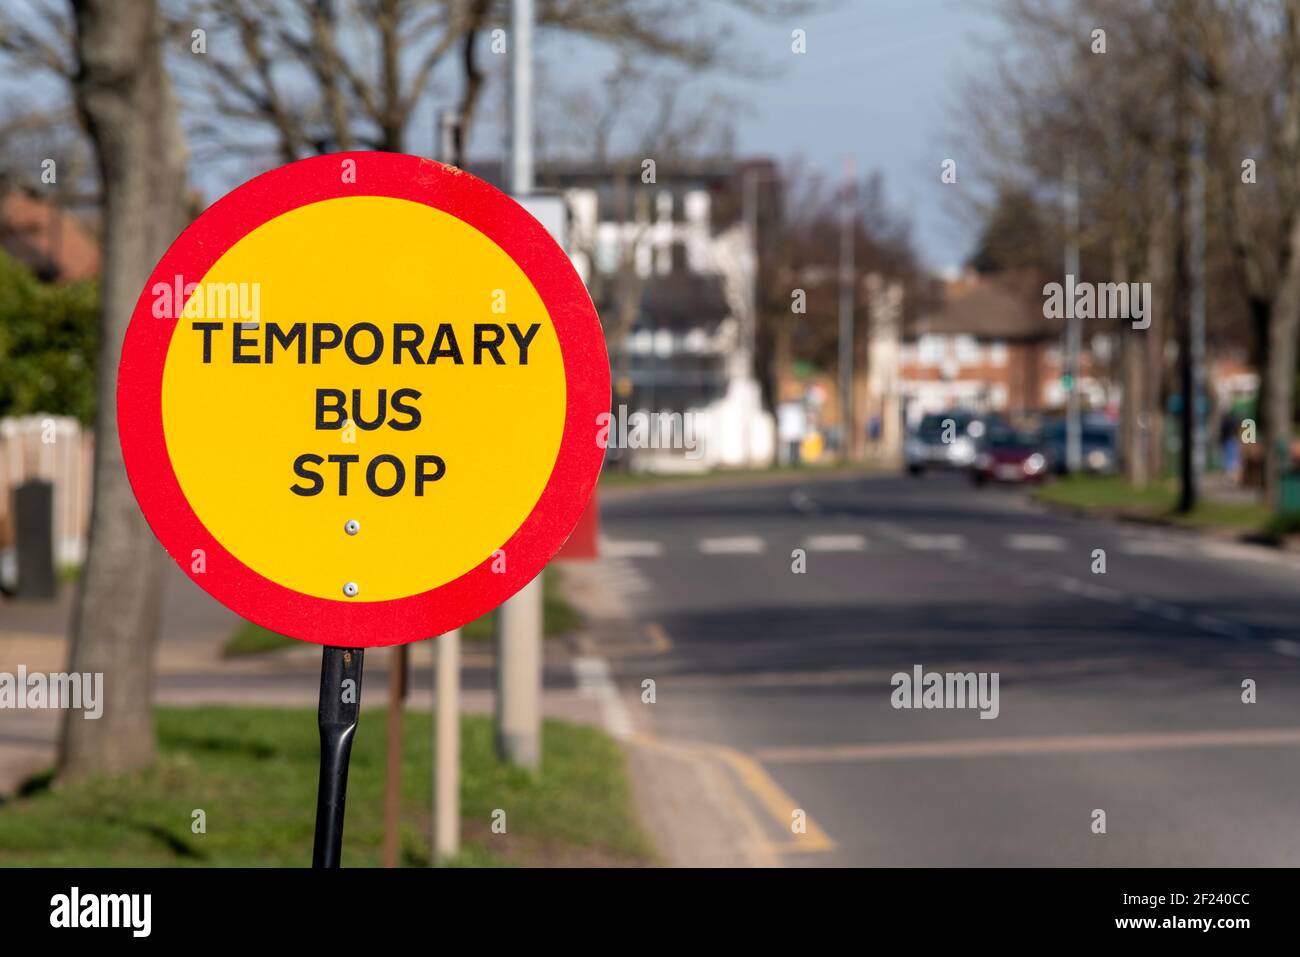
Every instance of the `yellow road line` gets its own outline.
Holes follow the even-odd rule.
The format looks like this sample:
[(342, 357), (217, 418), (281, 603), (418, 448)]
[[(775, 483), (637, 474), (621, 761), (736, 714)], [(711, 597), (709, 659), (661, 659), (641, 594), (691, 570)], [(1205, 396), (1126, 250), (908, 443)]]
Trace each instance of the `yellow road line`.
[(644, 733), (637, 733), (631, 739), (636, 743), (693, 758), (707, 758), (719, 761), (731, 768), (737, 778), (783, 831), (791, 832), (792, 839), (788, 842), (764, 842), (771, 850), (781, 853), (793, 852), (816, 853), (833, 851), (837, 845), (804, 809), (804, 833), (795, 833), (791, 831), (794, 810), (801, 809), (798, 802), (776, 783), (757, 760), (741, 752), (724, 746), (701, 742), (660, 739)]

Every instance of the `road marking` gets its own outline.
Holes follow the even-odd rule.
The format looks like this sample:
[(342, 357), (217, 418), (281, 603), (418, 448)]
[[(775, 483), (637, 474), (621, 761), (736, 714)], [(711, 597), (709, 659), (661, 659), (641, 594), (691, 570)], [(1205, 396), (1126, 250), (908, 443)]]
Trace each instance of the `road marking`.
[(1262, 547), (1229, 542), (1207, 541), (1200, 544), (1200, 551), (1208, 557), (1232, 560), (1252, 561), (1269, 563), (1276, 562), (1277, 558), (1276, 551)]
[(698, 544), (700, 552), (704, 554), (755, 554), (762, 553), (765, 549), (765, 542), (756, 536), (733, 536), (701, 539)]
[(808, 536), (803, 542), (808, 551), (827, 552), (836, 552), (863, 551), (867, 545), (865, 537), (857, 534), (825, 534)]
[(629, 739), (633, 733), (632, 721), (612, 679), (605, 658), (584, 656), (573, 659), (572, 666), (580, 696), (596, 698), (601, 706), (603, 724), (610, 734), (620, 741)]
[(1120, 544), (1120, 551), (1126, 554), (1141, 556), (1183, 557), (1187, 554), (1188, 548), (1186, 544), (1163, 539), (1149, 538), (1136, 538), (1126, 540)]
[(1117, 604), (1122, 604), (1126, 599), (1125, 593), (1115, 588), (1092, 582), (1085, 583), (1083, 593), (1088, 597), (1105, 602)]
[(598, 575), (602, 584), (611, 592), (625, 600), (652, 591), (651, 583), (636, 568), (628, 559), (620, 559), (604, 557), (601, 561)]
[(906, 534), (903, 540), (906, 547), (916, 550), (937, 550), (946, 551), (963, 549), (965, 542), (964, 536), (953, 534)]
[(1290, 657), (1295, 657), (1300, 658), (1300, 643), (1283, 639), (1277, 639), (1272, 642), (1272, 647), (1278, 653)]
[(1196, 614), (1192, 619), (1192, 624), (1201, 630), (1219, 635), (1241, 639), (1248, 637), (1249, 629), (1234, 622), (1223, 620), (1207, 614)]
[(1006, 538), (1006, 546), (1014, 550), (1029, 551), (1063, 551), (1067, 544), (1061, 536), (1046, 534), (1015, 534)]
[(898, 742), (856, 745), (763, 748), (754, 752), (756, 759), (769, 763), (800, 763), (937, 759), (1092, 753), (1124, 753), (1157, 750), (1172, 750), (1211, 747), (1270, 747), (1300, 745), (1300, 728), (1267, 728), (1156, 733), (1123, 733), (1065, 736), (1048, 736), (993, 739), (969, 739), (922, 742)]
[(742, 798), (739, 785), (725, 764), (710, 752), (708, 748), (690, 743), (658, 738), (649, 732), (638, 732), (629, 740), (630, 744), (659, 752), (679, 761), (696, 764), (704, 763), (711, 769), (716, 769), (716, 786), (709, 789), (704, 799), (720, 801), (731, 816), (748, 833), (747, 848), (751, 853), (754, 866), (780, 868), (782, 863), (778, 855), (776, 846), (768, 838), (767, 833), (751, 811), (750, 804)]
[(601, 539), (599, 546), (601, 555), (613, 558), (624, 558), (657, 557), (662, 555), (664, 550), (662, 544), (656, 541), (625, 541), (605, 539)]
[[(792, 840), (767, 845), (774, 851), (783, 852), (819, 853), (833, 851), (837, 845), (797, 801), (776, 783), (757, 760), (749, 755), (724, 746), (710, 743), (663, 740), (644, 734), (636, 734), (632, 742), (689, 755), (709, 757), (721, 761), (731, 768), (737, 778), (784, 832), (791, 834)], [(792, 812), (803, 809), (805, 830), (802, 834), (791, 833)]]

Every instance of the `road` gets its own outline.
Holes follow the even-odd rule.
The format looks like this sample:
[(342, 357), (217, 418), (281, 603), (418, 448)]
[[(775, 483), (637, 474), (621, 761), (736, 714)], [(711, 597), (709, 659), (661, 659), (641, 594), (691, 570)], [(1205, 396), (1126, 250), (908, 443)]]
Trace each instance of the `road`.
[[(629, 653), (609, 656), (608, 665), (639, 735), (724, 759), (774, 861), (790, 866), (877, 865), (1209, 866), (1300, 865), (1300, 576), (1296, 559), (1251, 546), (1212, 542), (1192, 534), (1050, 514), (1013, 489), (976, 490), (957, 475), (894, 476), (680, 490), (605, 503), (602, 579), (647, 638)], [(972, 709), (899, 709), (891, 706), (892, 675), (927, 671), (999, 673), (999, 709), (993, 720)], [(1256, 682), (1257, 702), (1242, 702), (1246, 679)], [(655, 681), (653, 704), (642, 701), (646, 678)], [(795, 549), (804, 549), (806, 572), (795, 572)]]

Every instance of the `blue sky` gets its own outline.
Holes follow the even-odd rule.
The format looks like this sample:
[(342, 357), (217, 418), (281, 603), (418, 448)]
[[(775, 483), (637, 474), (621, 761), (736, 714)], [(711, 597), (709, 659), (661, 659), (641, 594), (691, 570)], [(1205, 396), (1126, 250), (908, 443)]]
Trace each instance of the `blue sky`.
[[(977, 0), (847, 0), (832, 11), (807, 21), (808, 53), (791, 57), (783, 75), (754, 89), (754, 110), (739, 124), (739, 151), (772, 154), (783, 158), (799, 156), (831, 173), (841, 171), (845, 156), (852, 156), (859, 170), (881, 170), (892, 206), (912, 219), (914, 243), (926, 264), (937, 269), (962, 263), (974, 239), (971, 224), (958, 214), (940, 179), (940, 165), (946, 157), (962, 160), (953, 136), (963, 78), (988, 70), (993, 43), (1002, 31)], [(754, 42), (789, 49), (789, 30), (782, 23), (752, 26)]]
[[(802, 162), (839, 177), (849, 156), (862, 176), (879, 169), (892, 207), (912, 221), (914, 245), (925, 263), (936, 270), (961, 264), (973, 242), (973, 226), (940, 180), (940, 164), (949, 156), (962, 161), (953, 137), (963, 79), (989, 70), (997, 38), (1006, 36), (984, 0), (841, 0), (818, 15), (770, 21), (728, 15), (731, 32), (720, 39), (738, 59), (756, 64), (758, 76), (732, 77), (722, 72), (691, 81), (691, 89), (701, 94), (719, 90), (735, 100), (736, 152), (742, 156), (759, 154)], [(614, 55), (589, 44), (548, 35), (540, 41), (539, 56), (550, 83), (570, 89), (597, 84), (614, 67)], [(494, 151), (499, 133), (487, 116), (475, 143), (477, 153)], [(792, 29), (806, 30), (808, 52), (797, 56), (790, 51)], [(702, 7), (701, 25), (726, 5)]]

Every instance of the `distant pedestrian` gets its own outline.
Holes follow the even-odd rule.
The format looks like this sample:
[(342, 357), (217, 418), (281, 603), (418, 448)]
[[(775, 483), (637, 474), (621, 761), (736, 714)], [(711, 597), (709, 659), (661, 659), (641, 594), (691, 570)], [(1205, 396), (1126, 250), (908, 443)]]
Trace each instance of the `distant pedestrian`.
[(1230, 411), (1222, 415), (1220, 429), (1220, 440), (1224, 472), (1236, 478), (1239, 474), (1241, 465), (1240, 446), (1240, 422), (1236, 415)]

